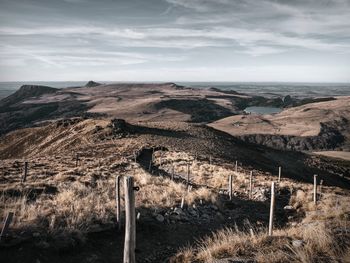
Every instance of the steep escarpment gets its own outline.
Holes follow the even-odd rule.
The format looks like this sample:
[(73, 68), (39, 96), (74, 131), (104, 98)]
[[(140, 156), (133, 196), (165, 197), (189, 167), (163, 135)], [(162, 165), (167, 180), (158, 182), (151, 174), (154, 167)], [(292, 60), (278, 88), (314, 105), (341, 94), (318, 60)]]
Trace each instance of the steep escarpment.
[[(320, 123), (321, 126), (319, 134), (316, 136), (301, 136), (283, 135), (261, 134), (252, 134), (239, 136), (239, 138), (245, 141), (250, 143), (259, 144), (278, 149), (285, 150), (307, 151), (316, 150), (333, 150), (343, 146), (346, 141), (346, 137), (340, 132), (348, 127), (349, 121), (343, 117), (342, 119), (326, 123)], [(347, 143), (344, 148), (348, 148)]]

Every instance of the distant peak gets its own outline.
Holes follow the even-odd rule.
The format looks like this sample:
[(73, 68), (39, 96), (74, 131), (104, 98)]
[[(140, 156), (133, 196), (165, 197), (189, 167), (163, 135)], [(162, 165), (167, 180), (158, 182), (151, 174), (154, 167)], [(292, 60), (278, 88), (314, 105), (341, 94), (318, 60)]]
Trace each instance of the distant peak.
[(40, 96), (44, 94), (55, 93), (58, 89), (46, 86), (38, 85), (22, 85), (19, 90), (7, 97), (0, 101), (0, 107), (6, 106), (12, 104), (22, 101), (28, 98)]
[(87, 87), (95, 87), (103, 84), (90, 80), (91, 81), (87, 82), (88, 83), (84, 86)]

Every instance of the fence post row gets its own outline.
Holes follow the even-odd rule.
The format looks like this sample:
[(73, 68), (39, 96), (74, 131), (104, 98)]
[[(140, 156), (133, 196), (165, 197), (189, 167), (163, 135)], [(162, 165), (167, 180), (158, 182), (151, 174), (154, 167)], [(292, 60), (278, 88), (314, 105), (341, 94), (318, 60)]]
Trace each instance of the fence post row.
[(275, 200), (275, 182), (272, 182), (271, 187), (271, 198), (270, 211), (269, 226), (268, 235), (271, 236), (272, 236), (273, 232), (273, 226), (274, 216)]

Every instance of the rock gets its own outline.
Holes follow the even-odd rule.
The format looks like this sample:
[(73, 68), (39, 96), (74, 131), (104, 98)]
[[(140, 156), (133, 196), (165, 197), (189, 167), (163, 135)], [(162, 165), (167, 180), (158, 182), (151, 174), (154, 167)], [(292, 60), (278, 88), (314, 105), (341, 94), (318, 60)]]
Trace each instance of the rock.
[(164, 222), (164, 216), (163, 216), (160, 214), (159, 213), (156, 217), (156, 220), (159, 222)]
[(210, 216), (207, 214), (202, 214), (201, 219), (206, 220), (210, 220)]
[(195, 216), (195, 217), (198, 216), (198, 212), (192, 208), (190, 207), (186, 210), (188, 211), (190, 215)]
[(298, 248), (302, 246), (304, 242), (302, 241), (304, 240), (293, 240), (292, 243), (293, 247)]
[(286, 210), (294, 210), (294, 207), (290, 205), (285, 206), (283, 209)]
[(219, 208), (215, 205), (211, 205), (210, 207), (214, 210), (217, 211), (218, 209)]
[(217, 212), (216, 215), (217, 218), (221, 220), (224, 220), (225, 219), (223, 215), (221, 214), (223, 213)]
[(179, 214), (177, 215), (184, 214), (183, 210), (181, 208), (177, 207), (174, 209), (174, 213)]

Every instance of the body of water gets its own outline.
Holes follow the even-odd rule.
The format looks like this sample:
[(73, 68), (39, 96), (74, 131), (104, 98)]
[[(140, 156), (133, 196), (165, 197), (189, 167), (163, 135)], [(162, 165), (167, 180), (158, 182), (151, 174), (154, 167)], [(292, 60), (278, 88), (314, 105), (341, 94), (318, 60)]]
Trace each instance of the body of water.
[[(298, 98), (317, 97), (342, 96), (350, 96), (350, 84), (344, 84), (308, 83), (249, 83), (227, 82), (176, 82), (177, 84), (197, 88), (208, 88), (213, 87), (225, 90), (233, 90), (242, 93), (246, 93), (252, 95), (259, 95), (267, 97), (283, 97), (287, 95)], [(44, 85), (57, 88), (61, 88), (86, 85), (87, 81), (69, 81), (63, 82), (0, 82), (0, 98), (6, 97), (20, 88), (23, 84)], [(117, 83), (119, 82), (108, 81), (104, 81), (101, 83)]]
[(255, 114), (275, 114), (281, 112), (282, 110), (281, 108), (271, 107), (265, 107), (251, 106), (253, 107), (248, 107), (244, 110), (246, 113)]

